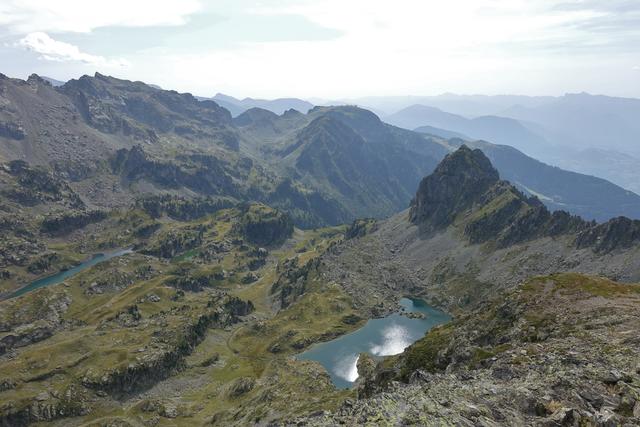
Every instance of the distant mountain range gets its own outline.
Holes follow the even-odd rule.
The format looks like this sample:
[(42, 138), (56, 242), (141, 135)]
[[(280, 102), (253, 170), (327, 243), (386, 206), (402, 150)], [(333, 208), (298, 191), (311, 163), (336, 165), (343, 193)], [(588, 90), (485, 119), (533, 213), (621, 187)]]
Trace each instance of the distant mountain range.
[(48, 82), (53, 86), (56, 87), (64, 85), (66, 83), (63, 81), (61, 81), (50, 77), (42, 76), (42, 79)]
[(636, 99), (589, 95), (585, 93), (569, 94), (538, 106), (531, 106), (515, 105), (503, 111), (500, 115), (513, 118), (525, 123), (532, 123), (539, 126), (541, 134), (550, 141), (561, 141), (565, 145), (580, 149), (597, 148), (639, 154), (640, 150), (640, 100)]
[(279, 115), (288, 110), (293, 109), (305, 113), (315, 105), (304, 100), (296, 98), (282, 98), (270, 100), (261, 99), (245, 98), (241, 100), (224, 94), (218, 93), (211, 99), (230, 111), (234, 118), (247, 110), (253, 108), (261, 108), (275, 113)]
[(437, 108), (421, 105), (413, 105), (384, 118), (385, 122), (401, 127), (429, 134), (429, 127), (434, 127), (460, 134), (472, 139), (479, 139), (488, 141), (498, 144), (510, 145), (529, 154), (533, 155), (550, 149), (549, 144), (545, 139), (532, 132), (515, 119), (493, 116), (482, 116), (470, 119), (454, 114), (445, 112)]
[[(467, 95), (445, 94), (436, 96), (388, 97), (372, 97), (339, 101), (372, 108), (381, 113), (384, 120), (413, 105), (423, 105), (468, 118), (475, 118), (483, 116), (495, 116), (515, 119), (530, 130), (552, 143), (579, 149), (593, 148), (633, 153), (639, 153), (640, 127), (637, 118), (640, 114), (640, 99), (576, 93), (557, 97), (546, 96), (538, 97), (507, 95), (488, 96), (484, 95)], [(422, 125), (438, 125), (427, 123), (423, 123), (414, 127)]]
[[(0, 111), (0, 157), (3, 161), (22, 160), (33, 166), (43, 167), (65, 183), (86, 208), (110, 209), (125, 206), (147, 194), (182, 194), (192, 197), (224, 197), (239, 201), (256, 200), (287, 211), (298, 226), (308, 227), (349, 222), (358, 217), (385, 217), (406, 208), (420, 179), (429, 173), (446, 154), (460, 146), (462, 139), (447, 139), (460, 133), (475, 138), (497, 139), (495, 134), (468, 133), (486, 131), (485, 119), (470, 120), (433, 109), (418, 108), (442, 119), (443, 130), (452, 123), (466, 126), (463, 132), (429, 135), (386, 124), (372, 112), (355, 106), (315, 107), (306, 112), (290, 108), (278, 114), (255, 106), (234, 117), (216, 101), (199, 99), (191, 95), (164, 90), (148, 85), (96, 74), (67, 82), (58, 88), (34, 74), (26, 81), (2, 77), (2, 102), (10, 107)], [(470, 141), (470, 145), (485, 150), (503, 176), (530, 194), (536, 195), (552, 209), (564, 209), (591, 219), (605, 220), (619, 215), (640, 218), (640, 196), (599, 178), (563, 171), (538, 162), (515, 149), (489, 143)], [(526, 131), (515, 120), (487, 118), (489, 122), (502, 124), (504, 129), (526, 135)], [(301, 104), (296, 100), (268, 101), (279, 109)], [(510, 141), (509, 134), (500, 140)]]
[[(219, 93), (212, 98), (195, 96), (200, 100), (212, 100), (229, 111), (234, 118), (253, 108), (260, 108), (279, 115), (292, 109), (304, 114), (315, 105), (358, 105), (372, 111), (386, 122), (403, 128), (446, 138), (480, 139), (497, 144), (509, 145), (544, 162), (569, 170), (605, 178), (627, 189), (640, 193), (640, 148), (637, 143), (640, 139), (640, 128), (635, 119), (640, 113), (640, 100), (592, 95), (584, 93), (567, 95), (559, 97), (545, 96), (534, 97), (517, 95), (460, 95), (449, 93), (436, 96), (417, 96), (373, 97), (337, 100), (282, 98), (272, 100), (247, 98), (241, 99)], [(42, 78), (57, 88), (65, 82), (46, 77)], [(148, 85), (159, 90), (157, 85)]]
[(519, 95), (497, 95), (493, 96), (483, 95), (461, 95), (450, 93), (445, 93), (437, 96), (378, 96), (344, 99), (333, 101), (323, 101), (327, 103), (353, 104), (373, 109), (384, 116), (397, 112), (412, 105), (426, 105), (467, 117), (475, 117), (487, 115), (499, 115), (503, 111), (515, 105), (520, 105), (528, 107), (536, 107), (553, 101), (556, 97), (544, 96), (534, 97)]
[(382, 117), (385, 121), (409, 129), (418, 129), (422, 132), (449, 136), (453, 133), (468, 139), (483, 139), (491, 142), (513, 146), (545, 162), (570, 170), (603, 177), (633, 191), (640, 192), (640, 145), (640, 128), (635, 119), (640, 113), (640, 100), (582, 94), (567, 94), (562, 97), (478, 96), (445, 95), (433, 97), (390, 98), (388, 104), (383, 103), (384, 98), (365, 99), (379, 108), (397, 106), (410, 101), (418, 101), (426, 103), (411, 105)]

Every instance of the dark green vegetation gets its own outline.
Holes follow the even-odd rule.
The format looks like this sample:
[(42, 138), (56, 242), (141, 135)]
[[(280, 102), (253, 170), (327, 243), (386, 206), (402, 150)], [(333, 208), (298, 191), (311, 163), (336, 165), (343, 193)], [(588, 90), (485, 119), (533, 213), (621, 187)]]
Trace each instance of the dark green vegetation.
[(290, 237), (293, 232), (293, 225), (291, 220), (287, 215), (263, 205), (252, 204), (254, 205), (247, 205), (242, 208), (242, 217), (239, 226), (242, 234), (252, 243), (265, 246), (272, 246), (281, 244)]

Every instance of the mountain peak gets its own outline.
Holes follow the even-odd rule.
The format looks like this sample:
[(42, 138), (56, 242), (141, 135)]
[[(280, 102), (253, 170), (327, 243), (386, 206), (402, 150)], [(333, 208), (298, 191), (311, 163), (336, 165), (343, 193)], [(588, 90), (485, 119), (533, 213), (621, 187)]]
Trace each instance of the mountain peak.
[(39, 84), (42, 85), (52, 85), (40, 76), (37, 74), (33, 73), (28, 77), (27, 82), (32, 84), (35, 85)]
[(245, 111), (241, 114), (232, 120), (236, 126), (246, 126), (250, 125), (265, 126), (273, 127), (273, 123), (278, 120), (279, 116), (271, 111), (262, 108), (256, 107), (252, 107)]
[(478, 149), (471, 149), (463, 144), (459, 149), (444, 158), (432, 174), (423, 179), (411, 204), (410, 215), (410, 221), (430, 229), (442, 228), (452, 223), (458, 213), (472, 206), (474, 202), (492, 186), (499, 181), (499, 175), (483, 152)]

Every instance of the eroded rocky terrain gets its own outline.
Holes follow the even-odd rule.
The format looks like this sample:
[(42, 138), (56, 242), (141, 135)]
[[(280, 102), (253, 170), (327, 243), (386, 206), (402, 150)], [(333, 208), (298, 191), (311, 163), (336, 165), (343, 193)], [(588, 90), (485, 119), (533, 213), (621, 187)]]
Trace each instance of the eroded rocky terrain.
[(527, 425), (566, 426), (600, 425), (604, 426), (637, 425), (640, 421), (640, 369), (637, 358), (640, 342), (638, 338), (640, 287), (576, 274), (559, 274), (531, 279), (473, 312), (462, 315), (450, 324), (434, 329), (400, 355), (387, 359), (359, 380), (358, 399), (346, 401), (339, 410), (299, 419), (289, 425), (450, 425), (473, 426)]
[[(342, 229), (294, 230), (288, 217), (261, 204), (226, 209), (189, 221), (174, 221), (164, 215), (149, 234), (131, 237), (136, 252), (117, 257), (86, 270), (58, 284), (0, 301), (0, 369), (2, 380), (0, 415), (1, 425), (25, 425), (44, 421), (68, 425), (81, 425), (91, 420), (106, 424), (133, 425), (166, 422), (188, 425), (195, 423), (245, 424), (295, 414), (308, 408), (325, 406), (346, 394), (334, 389), (327, 374), (317, 365), (292, 361), (288, 357), (313, 343), (343, 334), (360, 324), (349, 299), (337, 285), (319, 284), (314, 268), (303, 269), (344, 233)], [(305, 277), (306, 290), (289, 309), (276, 310), (274, 282), (279, 277)], [(131, 223), (110, 218), (108, 225), (124, 233)], [(153, 220), (142, 211), (127, 214), (138, 217), (145, 231)], [(85, 239), (90, 235), (77, 235), (74, 248), (97, 245)], [(298, 405), (290, 405), (293, 394), (301, 398)]]

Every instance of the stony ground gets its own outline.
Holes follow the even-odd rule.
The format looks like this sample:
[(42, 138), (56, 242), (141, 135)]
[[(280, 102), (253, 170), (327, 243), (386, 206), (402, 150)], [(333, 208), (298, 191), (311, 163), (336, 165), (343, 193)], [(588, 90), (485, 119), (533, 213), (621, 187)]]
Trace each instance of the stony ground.
[(323, 256), (321, 272), (326, 279), (340, 284), (360, 304), (373, 315), (387, 313), (395, 307), (393, 302), (398, 294), (419, 296), (454, 313), (460, 309), (491, 297), (501, 290), (510, 289), (529, 277), (567, 271), (603, 276), (623, 282), (640, 282), (640, 246), (598, 255), (590, 248), (576, 249), (572, 242), (572, 236), (548, 237), (533, 240), (496, 250), (488, 244), (473, 245), (465, 241), (457, 224), (430, 234), (421, 233), (419, 227), (408, 222), (408, 212), (406, 211), (388, 219), (380, 221), (364, 236), (348, 240)]
[[(288, 425), (454, 425), (475, 426), (522, 425), (569, 426), (600, 425), (605, 426), (640, 425), (640, 362), (637, 356), (640, 349), (640, 286), (622, 285), (602, 279), (569, 274), (530, 280), (505, 297), (430, 333), (403, 354), (378, 366), (377, 376), (361, 382), (361, 393), (373, 396), (348, 401), (337, 411), (296, 420)], [(389, 381), (390, 370), (398, 380)]]

